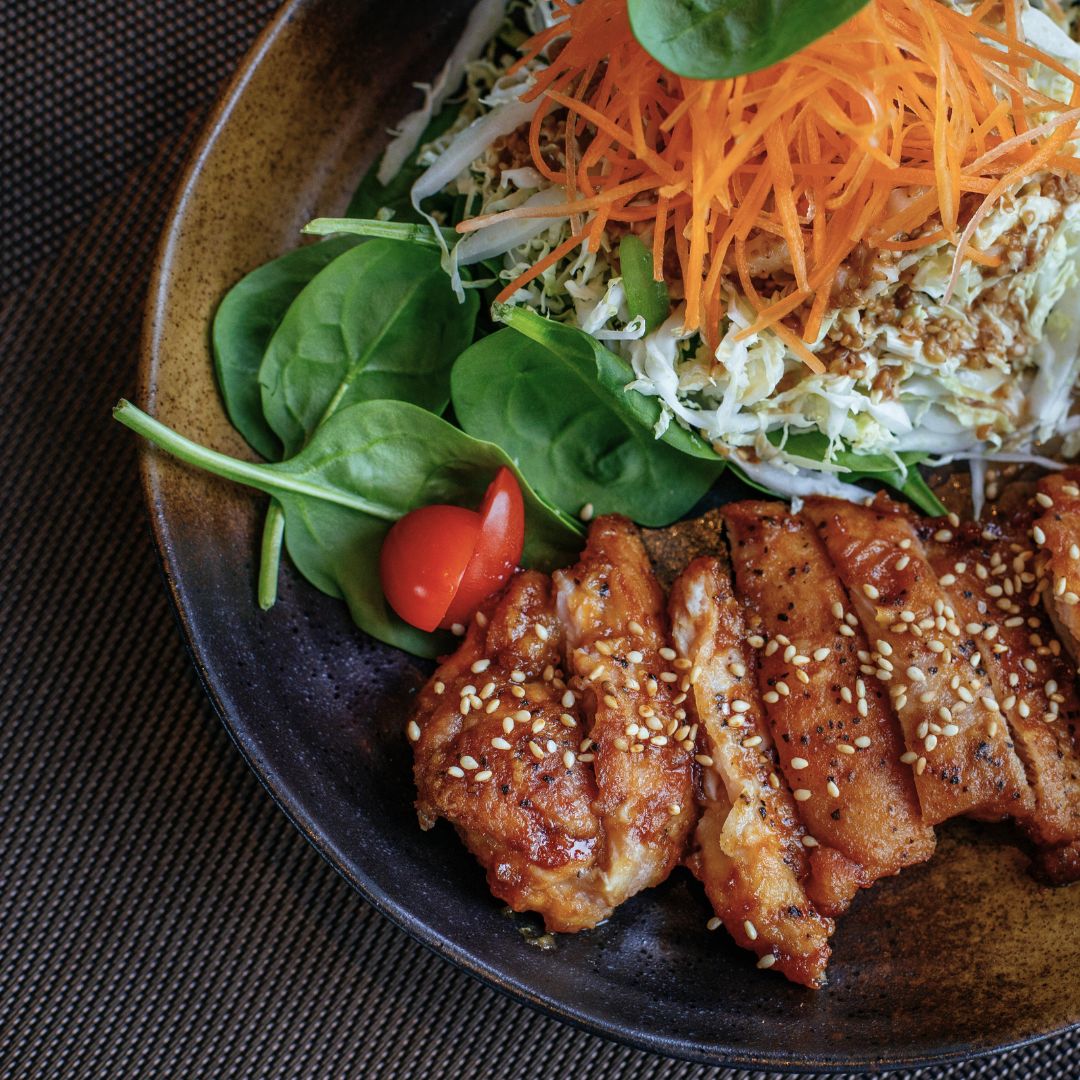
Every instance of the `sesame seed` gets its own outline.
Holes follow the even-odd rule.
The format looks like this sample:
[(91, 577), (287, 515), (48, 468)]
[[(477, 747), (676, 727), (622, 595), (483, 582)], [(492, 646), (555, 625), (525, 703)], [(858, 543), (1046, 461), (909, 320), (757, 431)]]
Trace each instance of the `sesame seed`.
[(914, 682), (921, 683), (925, 682), (925, 674), (917, 666), (911, 665), (906, 670), (906, 675)]
[(810, 848), (818, 847), (819, 843), (816, 838), (810, 835), (805, 835), (802, 839), (802, 843), (805, 847)]
[(790, 764), (792, 769), (797, 770), (801, 770), (807, 768), (809, 764), (807, 759), (800, 757), (793, 757)]
[(797, 648), (793, 645), (789, 644), (785, 649), (783, 656), (784, 663), (790, 663), (797, 654)]
[(732, 700), (731, 706), (732, 710), (737, 713), (744, 713), (750, 710), (751, 707), (749, 703), (741, 699)]
[(664, 659), (670, 661), (676, 658), (677, 654), (672, 648), (664, 646), (658, 650), (660, 656)]
[(459, 637), (464, 636), (466, 629), (464, 625), (460, 623), (453, 623), (451, 627), (451, 633), (455, 636)]
[(938, 740), (936, 734), (931, 733), (926, 736), (924, 742), (925, 748), (927, 752), (931, 752), (936, 748)]
[(763, 955), (758, 961), (756, 966), (760, 969), (770, 969), (776, 962), (775, 956), (770, 953)]
[(868, 717), (868, 706), (865, 698), (860, 698), (857, 704), (857, 711), (860, 716), (864, 718)]
[(961, 700), (968, 704), (972, 704), (974, 701), (974, 697), (966, 687), (961, 686), (956, 689), (956, 691)]
[(493, 698), (487, 702), (485, 709), (485, 713), (492, 714), (500, 708), (502, 702), (497, 698)]
[(605, 694), (603, 698), (604, 704), (611, 709), (617, 709), (619, 705), (618, 701), (612, 694)]
[(1032, 536), (1036, 543), (1043, 546), (1046, 542), (1046, 536), (1042, 528), (1037, 525), (1035, 525), (1032, 530)]
[(744, 920), (743, 927), (748, 938), (752, 941), (758, 939), (758, 932), (755, 925), (750, 919)]
[(491, 740), (491, 746), (496, 749), (504, 750), (508, 750), (512, 748), (510, 743), (502, 737), (496, 737)]
[(502, 728), (505, 734), (509, 734), (513, 732), (514, 728), (514, 719), (510, 716), (505, 716), (502, 721)]
[(644, 629), (640, 623), (635, 620), (630, 620), (627, 625), (628, 630), (635, 636), (639, 637), (643, 637), (645, 633)]
[(531, 753), (537, 760), (541, 760), (545, 757), (545, 753), (541, 746), (534, 740), (530, 740), (528, 746)]
[(796, 801), (801, 802), (809, 800), (812, 796), (812, 792), (810, 790), (803, 788), (793, 790), (793, 796)]
[(1071, 497), (1076, 497), (1080, 496), (1080, 488), (1072, 484), (1066, 484), (1062, 486), (1062, 492)]
[(1049, 509), (1053, 507), (1054, 503), (1052, 498), (1044, 492), (1038, 492), (1035, 497), (1038, 504), (1044, 508)]
[(513, 696), (519, 699), (524, 699), (526, 696), (526, 691), (522, 686), (514, 684), (510, 687), (510, 691)]
[(450, 766), (447, 770), (448, 775), (458, 778), (463, 778), (465, 775), (464, 771), (458, 766)]
[(933, 535), (933, 539), (938, 542), (943, 543), (947, 543), (951, 541), (954, 535), (952, 531), (945, 529), (939, 529)]
[(745, 748), (752, 748), (756, 747), (762, 743), (762, 737), (759, 735), (754, 735), (743, 740), (741, 745)]
[(711, 756), (704, 754), (696, 754), (694, 760), (701, 766), (708, 768), (713, 766), (714, 762)]
[(840, 794), (840, 790), (833, 780), (829, 780), (826, 787), (828, 794), (834, 798), (839, 798)]
[(488, 624), (488, 617), (481, 611), (477, 611), (475, 615), (475, 621), (478, 627), (485, 628)]
[(774, 691), (769, 691), (762, 695), (763, 701), (769, 704), (776, 704), (779, 700), (779, 694)]
[(637, 650), (631, 650), (627, 655), (627, 660), (632, 663), (639, 664), (643, 662), (644, 658), (642, 651)]
[(525, 681), (526, 677), (525, 673), (519, 670), (511, 671), (510, 680), (516, 683), (521, 683)]
[(776, 692), (785, 697), (789, 696), (790, 692), (790, 689), (786, 682), (782, 681), (776, 681), (775, 688)]
[(528, 722), (531, 718), (531, 713), (526, 710), (519, 710), (513, 714), (513, 719), (520, 723)]
[(916, 764), (915, 770), (917, 775), (922, 775), (926, 769), (927, 759), (921, 755)]
[(1073, 591), (1068, 591), (1063, 594), (1062, 598), (1067, 605), (1074, 606), (1080, 603), (1080, 595)]
[(910, 750), (900, 756), (900, 761), (905, 764), (912, 764), (916, 762), (918, 755)]
[(749, 645), (754, 648), (762, 648), (765, 644), (765, 639), (759, 635), (753, 634), (747, 640)]
[(445, 690), (445, 684), (441, 680), (434, 682), (433, 687), (434, 693), (438, 695), (442, 695)]
[(535, 627), (535, 632), (538, 638), (542, 641), (547, 641), (549, 638), (549, 631), (546, 626), (538, 623)]
[(894, 565), (894, 569), (899, 572), (905, 570), (910, 563), (910, 555), (904, 554), (897, 559)]
[(1021, 700), (1017, 706), (1017, 713), (1023, 718), (1028, 718), (1030, 714), (1030, 708), (1026, 701)]
[(678, 676), (675, 672), (665, 671), (666, 672), (661, 672), (659, 677), (661, 681), (670, 684), (674, 683), (678, 681)]
[(492, 777), (492, 771), (489, 769), (485, 769), (476, 773), (473, 779), (478, 782), (484, 782), (489, 781)]
[(842, 636), (849, 637), (855, 636), (855, 632), (850, 626), (843, 624), (838, 627), (838, 631)]
[(491, 660), (485, 658), (474, 662), (470, 667), (471, 672), (477, 674), (485, 672), (490, 666)]
[(867, 736), (859, 736), (854, 741), (855, 746), (861, 749), (865, 749), (871, 745), (871, 739)]
[(948, 573), (939, 578), (939, 584), (944, 587), (949, 587), (955, 584), (957, 579), (954, 574)]
[(880, 592), (875, 586), (869, 583), (863, 583), (862, 590), (867, 597), (872, 600), (876, 600), (880, 598)]
[(722, 925), (721, 921), (718, 917), (714, 916), (707, 921), (706, 926), (707, 930), (714, 931)]
[(837, 619), (842, 619), (844, 614), (843, 605), (838, 601), (834, 601), (831, 606), (831, 614)]
[(583, 522), (587, 522), (591, 521), (594, 515), (594, 507), (592, 503), (585, 503), (579, 511), (579, 517)]
[(764, 646), (764, 655), (768, 657), (774, 654), (779, 648), (779, 643), (775, 640), (771, 640)]
[(897, 710), (901, 710), (906, 707), (908, 700), (906, 694), (901, 694), (896, 697), (894, 701), (894, 705)]
[(563, 753), (562, 759), (564, 766), (568, 770), (572, 768), (576, 760), (575, 754), (572, 751), (568, 750)]
[(567, 690), (562, 697), (561, 702), (562, 706), (567, 709), (572, 708), (576, 703), (576, 696), (572, 691)]
[(530, 729), (533, 734), (537, 734), (543, 731), (546, 723), (544, 717), (540, 716), (535, 719), (530, 726)]
[(954, 723), (948, 723), (942, 729), (942, 734), (948, 737), (956, 736), (959, 732), (959, 726)]
[(887, 641), (880, 639), (875, 642), (878, 652), (883, 656), (888, 657), (892, 655), (893, 651), (892, 647)]

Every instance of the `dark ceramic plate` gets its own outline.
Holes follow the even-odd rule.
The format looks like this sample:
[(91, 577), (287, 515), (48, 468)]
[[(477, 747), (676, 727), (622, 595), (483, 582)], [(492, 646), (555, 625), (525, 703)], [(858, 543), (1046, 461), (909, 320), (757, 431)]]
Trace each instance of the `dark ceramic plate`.
[[(1023, 851), (967, 826), (945, 833), (936, 859), (861, 896), (836, 933), (829, 989), (814, 994), (761, 971), (720, 933), (708, 933), (705, 897), (685, 873), (623, 906), (607, 924), (589, 933), (562, 937), (553, 952), (531, 947), (522, 931), (529, 920), (506, 917), (485, 889), (482, 874), (445, 826), (422, 834), (413, 813), (409, 749), (402, 733), (410, 695), (426, 674), (413, 658), (367, 639), (352, 626), (344, 608), (286, 572), (279, 605), (262, 615), (254, 601), (258, 500), (149, 451), (144, 458), (146, 490), (162, 562), (196, 665), (224, 724), (277, 803), (326, 858), (377, 908), (433, 950), (515, 997), (601, 1034), (658, 1052), (709, 1062), (787, 1068), (864, 1068), (951, 1060), (1049, 1035), (1080, 1020), (1080, 892), (1042, 889), (1026, 875)], [(432, 75), (460, 28), (465, 3), (423, 2), (382, 6), (357, 0), (291, 0), (264, 34), (222, 100), (184, 181), (160, 255), (145, 334), (142, 399), (151, 411), (185, 434), (230, 453), (247, 451), (224, 417), (213, 382), (207, 342), (208, 319), (223, 291), (245, 271), (295, 244), (299, 227), (314, 215), (340, 212), (360, 174), (386, 140), (385, 129), (416, 102), (411, 83)]]

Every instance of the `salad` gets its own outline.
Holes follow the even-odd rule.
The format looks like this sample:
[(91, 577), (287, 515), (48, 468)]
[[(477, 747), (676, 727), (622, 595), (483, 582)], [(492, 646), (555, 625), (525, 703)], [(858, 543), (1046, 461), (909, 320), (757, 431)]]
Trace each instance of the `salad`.
[(510, 476), (523, 504), (522, 562), (546, 570), (571, 562), (592, 514), (620, 513), (645, 526), (665, 526), (689, 513), (727, 468), (758, 488), (794, 499), (823, 494), (863, 502), (870, 487), (893, 486), (928, 514), (944, 512), (917, 466), (970, 461), (976, 516), (981, 512), (987, 465), (1073, 455), (1080, 447), (1080, 420), (1072, 414), (1080, 356), (1080, 164), (1074, 138), (1080, 117), (1080, 45), (1074, 39), (1075, 12), (1055, 2), (911, 0), (673, 5), (654, 0), (480, 0), (447, 63), (361, 184), (343, 217), (310, 222), (312, 241), (251, 272), (224, 297), (213, 320), (214, 363), (227, 414), (263, 462), (236, 461), (186, 440), (122, 401), (116, 417), (179, 458), (269, 494), (261, 552), (259, 603), (273, 604), (282, 549), (314, 585), (345, 600), (364, 631), (423, 656), (447, 651), (439, 632), (460, 582), (483, 548), (505, 565), (515, 544), (470, 520), (410, 534), (452, 584), (442, 617), (405, 621), (387, 601), (378, 566), (392, 525), (432, 504), (481, 509), (494, 478)]

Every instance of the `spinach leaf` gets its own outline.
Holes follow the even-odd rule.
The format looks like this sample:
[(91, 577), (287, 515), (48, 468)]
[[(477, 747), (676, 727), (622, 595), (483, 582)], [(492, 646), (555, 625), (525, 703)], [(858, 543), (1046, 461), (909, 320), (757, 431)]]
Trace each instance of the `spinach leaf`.
[(598, 378), (598, 361), (588, 335), (578, 332), (535, 340), (509, 327), (475, 343), (458, 358), (452, 373), (452, 396), (456, 417), (469, 434), (503, 446), (546, 499), (570, 514), (591, 503), (596, 513), (620, 512), (645, 525), (664, 525), (679, 518), (703, 496), (724, 466), (720, 459), (699, 460), (658, 439), (633, 413), (617, 407), (618, 396), (625, 396), (625, 372), (614, 392)]
[[(362, 179), (345, 212), (347, 217), (364, 218), (377, 218), (381, 212), (391, 211), (394, 220), (418, 223), (424, 222), (411, 205), (410, 192), (413, 185), (427, 167), (418, 164), (415, 153), (386, 185), (379, 182), (377, 175), (379, 162), (375, 162)], [(428, 123), (421, 136), (418, 149), (437, 138), (449, 129), (456, 119), (461, 107), (460, 103), (452, 103), (444, 106)]]
[(230, 420), (254, 450), (271, 461), (281, 456), (281, 442), (264, 418), (257, 376), (267, 345), (292, 302), (308, 282), (331, 261), (359, 242), (351, 237), (341, 237), (302, 247), (262, 265), (245, 276), (226, 293), (215, 313), (211, 334), (217, 382)]
[(644, 319), (647, 330), (652, 331), (662, 324), (670, 313), (670, 302), (666, 285), (662, 280), (658, 282), (653, 279), (653, 255), (636, 235), (628, 232), (621, 241), (619, 251), (620, 272), (623, 280), (629, 310), (632, 317), (640, 316)]
[(424, 633), (404, 623), (388, 608), (379, 585), (378, 559), (382, 542), (392, 523), (413, 508), (438, 502), (478, 506), (495, 471), (503, 464), (515, 469), (526, 503), (525, 564), (547, 570), (572, 562), (581, 544), (581, 528), (540, 499), (499, 447), (476, 440), (428, 411), (405, 402), (382, 400), (352, 404), (318, 427), (304, 450), (280, 464), (256, 464), (235, 459), (195, 444), (123, 400), (114, 408), (114, 418), (182, 461), (269, 494), (285, 509), (287, 550), (303, 576), (328, 595), (345, 598), (356, 625), (378, 639), (426, 657), (447, 651), (447, 637)]
[[(263, 414), (289, 456), (298, 452), (321, 422), (354, 401), (387, 398), (411, 401), (441, 413), (449, 398), (449, 364), (473, 337), (478, 302), (474, 294), (460, 304), (452, 293), (435, 249), (376, 238), (333, 261), (297, 295), (270, 341), (259, 369)], [(265, 611), (275, 603), (284, 523), (280, 508), (272, 502), (265, 521), (258, 586), (259, 604)]]
[[(661, 418), (662, 408), (658, 399), (625, 388), (636, 378), (632, 366), (624, 359), (578, 328), (548, 319), (527, 308), (501, 304), (493, 307), (493, 317), (555, 353), (575, 358), (584, 367), (594, 366), (598, 384), (607, 392), (614, 407), (626, 417), (652, 432)], [(660, 440), (686, 454), (702, 459), (722, 469), (724, 461), (703, 438), (672, 421)]]
[(473, 337), (478, 301), (471, 294), (462, 305), (455, 299), (436, 250), (378, 238), (357, 246), (329, 264), (295, 299), (270, 341), (259, 370), (263, 410), (268, 423), (282, 442), (286, 458), (298, 452), (320, 423), (351, 402), (386, 398), (408, 401), (440, 413), (449, 399), (450, 364)]
[(793, 54), (835, 28), (862, 9), (870, 0), (627, 0), (633, 34), (647, 52), (668, 69), (684, 77), (696, 79), (724, 79), (765, 68)]
[[(844, 482), (866, 481), (891, 487), (929, 516), (946, 515), (947, 510), (926, 482), (917, 466), (928, 455), (917, 452), (904, 452), (898, 455), (907, 468), (906, 474), (896, 466), (895, 461), (887, 455), (856, 452), (846, 449), (835, 452), (833, 461), (851, 470), (838, 476)], [(829, 446), (829, 439), (822, 433), (814, 431), (789, 436), (784, 445), (788, 452), (814, 460), (824, 460)], [(782, 440), (782, 432), (771, 432), (768, 437), (777, 446)], [(753, 486), (758, 487), (740, 473), (741, 478)]]

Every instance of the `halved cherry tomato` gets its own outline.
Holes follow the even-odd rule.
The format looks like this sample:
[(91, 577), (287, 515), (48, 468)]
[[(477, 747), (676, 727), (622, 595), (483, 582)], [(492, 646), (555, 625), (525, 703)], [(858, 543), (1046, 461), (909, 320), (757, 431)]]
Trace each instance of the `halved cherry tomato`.
[(476, 549), (457, 590), (440, 624), (445, 629), (456, 623), (465, 623), (485, 599), (503, 586), (519, 563), (524, 543), (525, 518), (523, 497), (515, 476), (507, 467), (501, 467), (489, 487), (479, 513), (481, 521), (480, 534)]
[(391, 607), (407, 622), (425, 631), (433, 631), (438, 627), (459, 586), (476, 548), (480, 535), (480, 516), (474, 511), (450, 505), (430, 505), (408, 513), (393, 525), (383, 544), (380, 555), (380, 576), (384, 593)]
[(445, 504), (419, 508), (398, 520), (387, 535), (380, 554), (380, 575), (384, 593), (392, 608), (407, 622), (425, 631), (466, 622), (482, 602), (506, 582), (518, 564), (524, 543), (524, 505), (520, 488), (511, 470), (502, 467), (489, 487), (479, 512)]

